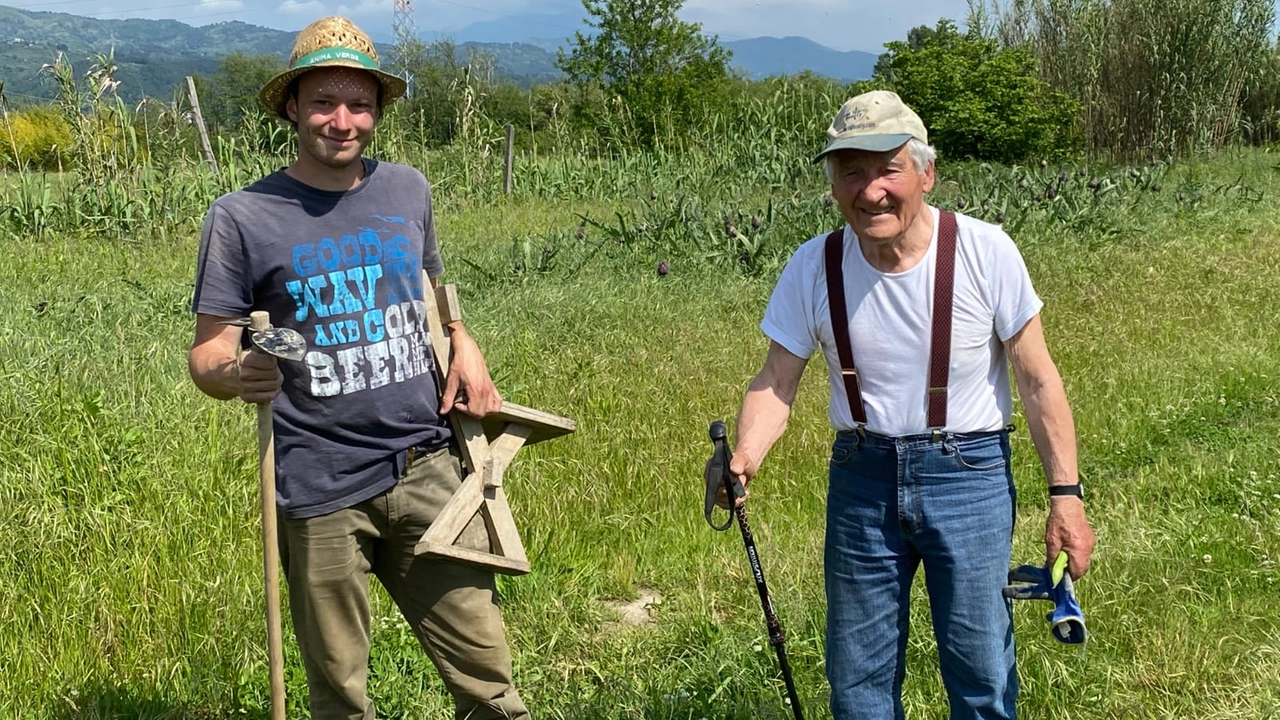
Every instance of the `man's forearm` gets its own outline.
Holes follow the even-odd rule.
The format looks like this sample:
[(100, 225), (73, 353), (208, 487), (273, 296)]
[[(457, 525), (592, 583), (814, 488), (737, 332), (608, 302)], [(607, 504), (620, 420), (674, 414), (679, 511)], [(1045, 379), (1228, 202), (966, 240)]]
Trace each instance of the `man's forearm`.
[(208, 396), (221, 400), (233, 399), (241, 395), (241, 386), (236, 358), (221, 353), (203, 352), (196, 351), (189, 356), (189, 373), (195, 385)]
[(1050, 485), (1069, 485), (1078, 483), (1077, 451), (1074, 421), (1060, 376), (1055, 372), (1052, 376), (1028, 381), (1029, 387), (1021, 388), (1030, 433)]
[(745, 453), (757, 468), (771, 448), (782, 435), (786, 428), (794, 396), (787, 397), (762, 374), (757, 376), (748, 387), (738, 419), (735, 453)]

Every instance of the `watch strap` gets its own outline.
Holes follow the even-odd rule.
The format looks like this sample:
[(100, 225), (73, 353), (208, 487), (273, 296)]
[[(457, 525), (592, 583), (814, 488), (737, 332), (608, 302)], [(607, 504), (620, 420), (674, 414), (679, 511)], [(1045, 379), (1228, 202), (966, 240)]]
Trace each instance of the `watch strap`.
[(1051, 497), (1064, 496), (1071, 496), (1078, 497), (1083, 499), (1083, 490), (1082, 483), (1077, 483), (1070, 485), (1053, 485), (1049, 486), (1049, 494)]

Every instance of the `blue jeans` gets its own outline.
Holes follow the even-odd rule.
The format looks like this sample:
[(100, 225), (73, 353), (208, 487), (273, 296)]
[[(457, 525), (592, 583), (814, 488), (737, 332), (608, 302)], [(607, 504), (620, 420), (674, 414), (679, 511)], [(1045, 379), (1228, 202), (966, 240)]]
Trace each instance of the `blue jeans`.
[(824, 567), (827, 600), (826, 671), (831, 688), (831, 710), (836, 720), (905, 718), (901, 697), (908, 635), (910, 586), (922, 561), (943, 679), (953, 720), (1015, 719), (1017, 689), (1011, 603), (1000, 595), (1010, 566), (1015, 504), (1007, 433), (919, 435), (895, 438), (851, 431), (837, 434), (830, 465)]

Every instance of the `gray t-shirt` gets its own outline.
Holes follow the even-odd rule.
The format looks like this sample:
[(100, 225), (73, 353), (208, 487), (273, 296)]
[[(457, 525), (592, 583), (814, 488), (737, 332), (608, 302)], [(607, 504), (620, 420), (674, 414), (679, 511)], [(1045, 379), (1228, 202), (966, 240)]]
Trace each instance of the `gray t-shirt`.
[(211, 206), (203, 230), (193, 300), (193, 312), (222, 317), (245, 317), (252, 309), (269, 311), (273, 325), (301, 331), (309, 347), (304, 362), (280, 361), (285, 387), (274, 403), (278, 506), (289, 517), (313, 517), (349, 507), (394, 487), (408, 447), (443, 448), (451, 434), (438, 412), (438, 393), (424, 304), (423, 268), (432, 279), (444, 272), (434, 232), (429, 183), (415, 168), (366, 160), (366, 179), (348, 192), (320, 191), (278, 171), (242, 190), (221, 197)]

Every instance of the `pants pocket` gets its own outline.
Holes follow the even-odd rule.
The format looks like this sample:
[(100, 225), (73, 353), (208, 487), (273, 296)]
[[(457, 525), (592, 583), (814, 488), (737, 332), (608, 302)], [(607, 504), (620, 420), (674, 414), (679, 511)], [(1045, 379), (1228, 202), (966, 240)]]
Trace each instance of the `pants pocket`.
[(979, 444), (952, 444), (951, 449), (952, 453), (958, 463), (967, 469), (979, 472), (996, 470), (1006, 467), (1008, 463), (1008, 458), (1001, 442), (984, 442)]
[(832, 446), (830, 464), (833, 466), (841, 466), (846, 464), (858, 454), (860, 442), (858, 437), (854, 434), (843, 435), (842, 433), (834, 442)]

